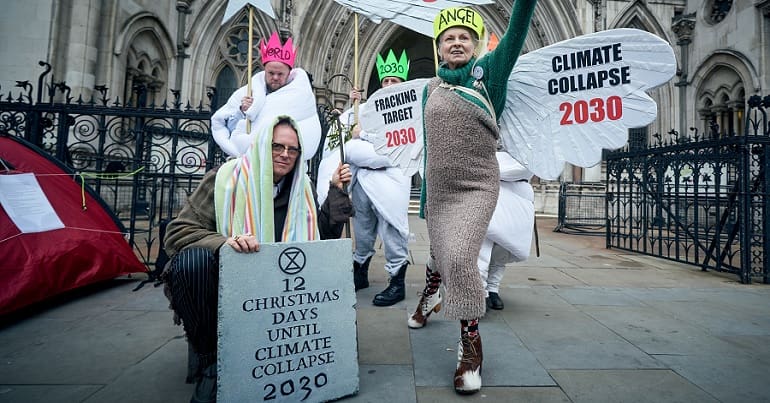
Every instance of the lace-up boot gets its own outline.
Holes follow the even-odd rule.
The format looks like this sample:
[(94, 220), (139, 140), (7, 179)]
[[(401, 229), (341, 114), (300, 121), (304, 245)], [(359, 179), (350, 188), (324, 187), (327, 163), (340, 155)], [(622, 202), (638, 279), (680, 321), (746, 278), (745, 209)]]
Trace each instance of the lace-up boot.
[(421, 328), (425, 325), (429, 316), (434, 312), (440, 311), (441, 307), (442, 297), (440, 287), (434, 294), (427, 294), (427, 288), (420, 293), (421, 296), (415, 312), (408, 320), (408, 326), (411, 328)]
[(478, 392), (482, 387), (481, 375), (483, 356), (481, 339), (480, 335), (472, 336), (465, 332), (458, 344), (458, 362), (454, 378), (454, 385), (455, 391), (459, 394), (472, 394)]
[(407, 267), (409, 263), (404, 263), (399, 270), (396, 275), (392, 276), (390, 279), (388, 287), (380, 293), (376, 295), (372, 303), (377, 306), (390, 306), (404, 299), (405, 299), (405, 275)]

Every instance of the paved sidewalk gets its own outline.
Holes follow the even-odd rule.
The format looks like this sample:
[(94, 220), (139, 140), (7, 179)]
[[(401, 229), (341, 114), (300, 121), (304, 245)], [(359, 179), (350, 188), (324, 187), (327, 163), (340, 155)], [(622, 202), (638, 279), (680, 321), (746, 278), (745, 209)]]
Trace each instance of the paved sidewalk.
[[(372, 287), (358, 292), (358, 322), (360, 393), (343, 402), (692, 402), (770, 402), (770, 285), (741, 285), (734, 276), (702, 271), (695, 267), (613, 249), (604, 249), (604, 237), (554, 233), (555, 219), (538, 219), (541, 256), (508, 267), (500, 293), (506, 309), (489, 313), (479, 324), (484, 346), (483, 390), (474, 396), (460, 397), (451, 388), (460, 324), (434, 314), (424, 329), (409, 330), (405, 319), (415, 309), (418, 291), (423, 287), (428, 248), (425, 222), (410, 216), (415, 239), (410, 245), (413, 262), (407, 273), (408, 299), (389, 308), (373, 307), (372, 297), (387, 286), (381, 250), (371, 263)], [(138, 279), (120, 279), (67, 295), (0, 321), (0, 402), (188, 402), (194, 385), (185, 384), (187, 347), (181, 327), (173, 326), (162, 289), (149, 286), (132, 293)]]

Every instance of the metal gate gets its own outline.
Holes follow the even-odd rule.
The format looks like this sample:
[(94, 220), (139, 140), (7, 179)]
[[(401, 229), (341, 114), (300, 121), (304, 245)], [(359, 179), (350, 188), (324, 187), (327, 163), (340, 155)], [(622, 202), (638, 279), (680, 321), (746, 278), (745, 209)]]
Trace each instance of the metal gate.
[(766, 283), (770, 282), (770, 263), (767, 258), (769, 238), (768, 207), (768, 192), (770, 181), (766, 174), (770, 165), (769, 151), (770, 131), (767, 115), (770, 97), (753, 96), (749, 100), (744, 133), (740, 134), (720, 133), (715, 123), (706, 135), (684, 136), (674, 131), (670, 132), (667, 141), (656, 135), (654, 144), (644, 148), (607, 153), (607, 247), (624, 249), (700, 266), (704, 270), (717, 270), (736, 274), (744, 284), (756, 279)]
[[(182, 103), (179, 91), (172, 90), (173, 99), (160, 105), (139, 106), (108, 97), (108, 87), (96, 86), (95, 96), (85, 99), (72, 97), (68, 86), (63, 82), (44, 82), (51, 69), (51, 65), (41, 62), (45, 70), (39, 77), (36, 91), (30, 82), (18, 82), (18, 95), (0, 93), (0, 134), (22, 137), (47, 152), (79, 174), (79, 178), (100, 195), (125, 226), (127, 240), (140, 258), (151, 271), (158, 254), (158, 227), (161, 222), (175, 217), (206, 171), (224, 162), (224, 156), (210, 134), (210, 114), (215, 105), (193, 105)], [(319, 107), (324, 140), (331, 114), (327, 105)], [(133, 99), (143, 99), (147, 89), (139, 85), (133, 89)], [(310, 162), (310, 174), (314, 178), (321, 150)], [(210, 100), (215, 99), (212, 88), (207, 95)]]

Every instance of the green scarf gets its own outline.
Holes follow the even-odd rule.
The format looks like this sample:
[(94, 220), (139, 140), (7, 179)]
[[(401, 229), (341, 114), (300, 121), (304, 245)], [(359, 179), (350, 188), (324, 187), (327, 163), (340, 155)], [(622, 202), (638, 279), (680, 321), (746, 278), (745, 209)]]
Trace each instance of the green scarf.
[[(483, 97), (489, 102), (489, 95), (483, 85), (475, 85), (476, 79), (472, 76), (472, 72), (477, 63), (476, 57), (470, 59), (468, 63), (461, 67), (454, 69), (450, 69), (444, 63), (439, 69), (437, 74), (442, 80), (448, 84), (473, 90)], [(495, 116), (490, 109), (490, 106), (480, 99), (463, 91), (454, 91), (460, 96), (478, 106), (492, 115), (490, 116)], [(483, 76), (481, 82), (487, 81)]]

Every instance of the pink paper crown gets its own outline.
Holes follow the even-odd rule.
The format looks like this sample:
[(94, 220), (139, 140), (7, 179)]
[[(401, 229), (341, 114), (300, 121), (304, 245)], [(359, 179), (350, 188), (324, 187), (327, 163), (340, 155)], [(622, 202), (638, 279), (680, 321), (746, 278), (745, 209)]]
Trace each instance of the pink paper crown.
[(277, 32), (273, 32), (267, 43), (265, 43), (263, 38), (260, 42), (261, 59), (263, 67), (267, 63), (273, 61), (278, 61), (288, 65), (292, 69), (294, 66), (296, 55), (296, 49), (294, 48), (292, 38), (289, 38), (283, 46)]

